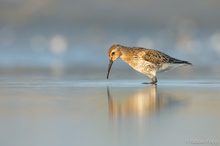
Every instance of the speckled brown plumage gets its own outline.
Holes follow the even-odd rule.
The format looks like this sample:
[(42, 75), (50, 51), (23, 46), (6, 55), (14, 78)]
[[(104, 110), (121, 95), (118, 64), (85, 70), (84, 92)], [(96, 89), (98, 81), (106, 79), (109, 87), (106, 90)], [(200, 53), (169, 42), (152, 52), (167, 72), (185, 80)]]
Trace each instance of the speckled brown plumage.
[(155, 84), (157, 82), (156, 73), (159, 72), (163, 71), (168, 70), (175, 64), (187, 64), (191, 65), (191, 63), (177, 59), (173, 58), (166, 54), (156, 50), (143, 48), (137, 47), (128, 47), (120, 45), (112, 45), (109, 49), (108, 56), (110, 61), (108, 70), (107, 79), (113, 62), (119, 57), (130, 66), (137, 71), (138, 71), (144, 74), (149, 77), (152, 81), (151, 83)]

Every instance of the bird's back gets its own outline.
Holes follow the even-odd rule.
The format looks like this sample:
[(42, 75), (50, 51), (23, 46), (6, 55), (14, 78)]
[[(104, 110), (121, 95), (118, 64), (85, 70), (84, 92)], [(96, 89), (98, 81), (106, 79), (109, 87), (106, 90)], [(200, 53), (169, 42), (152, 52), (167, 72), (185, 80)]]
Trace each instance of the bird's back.
[(135, 66), (138, 66), (139, 68), (141, 62), (142, 69), (145, 66), (150, 66), (148, 65), (154, 66), (155, 70), (159, 71), (159, 72), (168, 70), (175, 67), (185, 64), (191, 64), (192, 63), (174, 58), (164, 53), (157, 50), (143, 48), (137, 47), (128, 48), (130, 47), (124, 47), (122, 50), (123, 54), (122, 59), (130, 65), (135, 68)]
[(186, 61), (180, 60), (172, 57), (160, 51), (156, 50), (143, 48), (137, 47), (130, 48), (126, 47), (127, 48), (123, 48), (126, 55), (127, 56), (131, 58), (133, 58), (137, 57), (141, 59), (145, 59), (144, 60), (152, 63), (155, 64), (171, 63), (172, 64), (187, 64), (191, 65), (192, 64)]

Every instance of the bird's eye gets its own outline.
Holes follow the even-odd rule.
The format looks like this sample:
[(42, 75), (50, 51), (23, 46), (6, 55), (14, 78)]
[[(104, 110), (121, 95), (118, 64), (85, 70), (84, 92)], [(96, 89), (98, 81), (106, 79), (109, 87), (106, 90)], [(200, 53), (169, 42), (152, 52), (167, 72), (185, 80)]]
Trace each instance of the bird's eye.
[(115, 52), (112, 52), (112, 55), (115, 55)]

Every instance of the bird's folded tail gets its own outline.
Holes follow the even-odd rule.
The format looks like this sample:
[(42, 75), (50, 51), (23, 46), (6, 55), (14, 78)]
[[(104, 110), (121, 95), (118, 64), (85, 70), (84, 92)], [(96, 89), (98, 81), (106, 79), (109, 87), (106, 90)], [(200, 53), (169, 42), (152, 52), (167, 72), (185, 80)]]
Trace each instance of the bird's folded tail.
[(170, 63), (179, 64), (184, 64), (191, 65), (193, 64), (187, 61), (180, 60), (173, 58), (171, 58), (170, 61)]

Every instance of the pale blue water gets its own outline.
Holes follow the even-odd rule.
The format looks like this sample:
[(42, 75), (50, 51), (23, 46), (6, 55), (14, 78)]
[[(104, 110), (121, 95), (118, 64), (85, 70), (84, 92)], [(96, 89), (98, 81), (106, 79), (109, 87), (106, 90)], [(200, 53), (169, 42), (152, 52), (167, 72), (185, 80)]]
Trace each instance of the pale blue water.
[(129, 146), (138, 145), (142, 146), (151, 145), (195, 145), (195, 143), (201, 143), (201, 145), (220, 145), (220, 131), (219, 127), (220, 119), (220, 98), (219, 94), (220, 84), (220, 80), (167, 80), (161, 79), (157, 86), (142, 84), (143, 80), (80, 80), (48, 79), (33, 78), (31, 79), (17, 78), (8, 78), (0, 80), (0, 145), (9, 146), (40, 146), (76, 145), (87, 146), (96, 146), (111, 145)]

